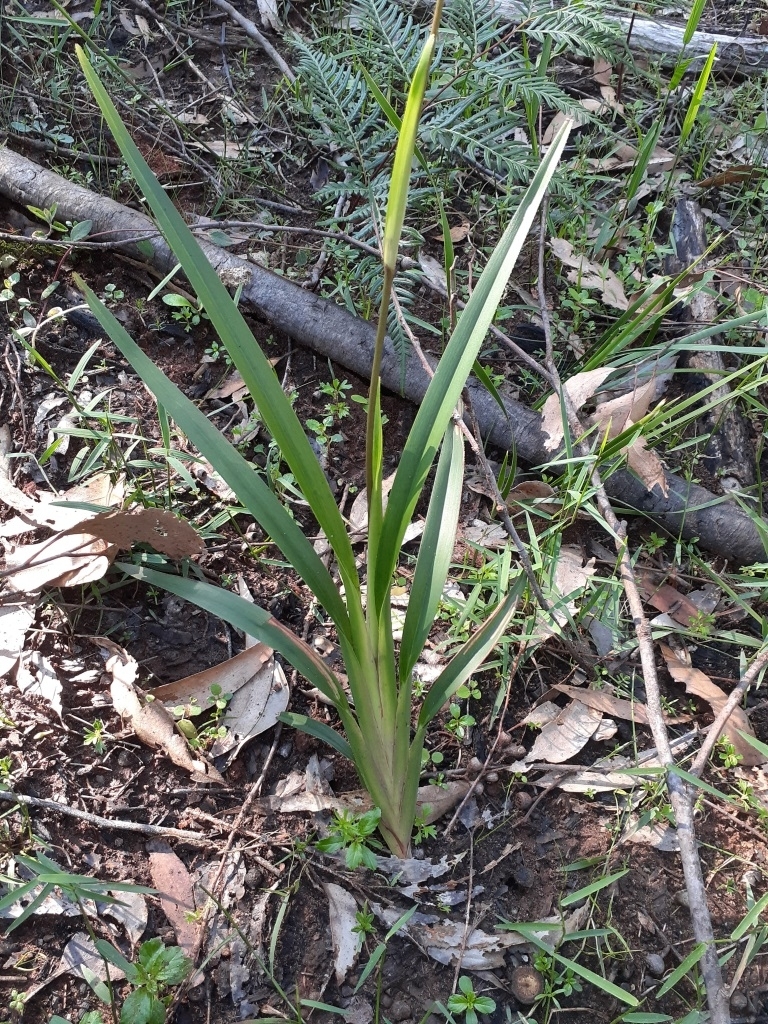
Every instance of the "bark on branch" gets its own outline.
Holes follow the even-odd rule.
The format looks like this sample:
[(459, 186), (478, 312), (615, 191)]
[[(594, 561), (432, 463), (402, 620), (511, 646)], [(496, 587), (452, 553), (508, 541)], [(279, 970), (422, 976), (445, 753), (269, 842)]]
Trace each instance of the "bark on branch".
[[(240, 277), (245, 269), (251, 274), (241, 298), (271, 325), (366, 380), (370, 372), (375, 331), (372, 325), (289, 281), (201, 239), (201, 247), (219, 275)], [(625, 470), (618, 470), (605, 481), (606, 490), (618, 503), (619, 510), (641, 511), (673, 535), (689, 539), (696, 537), (704, 548), (741, 564), (762, 561), (767, 557), (759, 528), (733, 501), (720, 497), (667, 471), (666, 476), (667, 495), (657, 487), (649, 492), (641, 481)], [(108, 240), (116, 249), (144, 261), (135, 239), (151, 237), (153, 248), (152, 265), (165, 274), (178, 262), (150, 219), (145, 215), (74, 184), (6, 148), (0, 146), (0, 193), (19, 204), (47, 208), (57, 204), (57, 220), (92, 220), (91, 240)], [(482, 386), (470, 383), (471, 399), (483, 437), (503, 450), (515, 447), (521, 460), (534, 465), (552, 460), (546, 449), (539, 414), (516, 401), (506, 400), (506, 416)], [(408, 356), (403, 379), (399, 356), (388, 342), (382, 367), (382, 384), (394, 393), (402, 392), (411, 402), (421, 402), (430, 378), (414, 353)]]
[[(628, 36), (630, 47), (646, 52), (655, 58), (662, 57), (677, 60), (684, 48), (686, 58), (706, 59), (714, 43), (718, 46), (715, 66), (744, 74), (760, 74), (768, 67), (768, 42), (763, 35), (738, 35), (697, 31), (685, 47), (683, 41), (685, 25), (666, 20), (605, 13), (606, 21), (621, 28)], [(526, 4), (515, 0), (496, 0), (496, 8), (501, 16), (514, 24), (529, 18), (529, 9)]]

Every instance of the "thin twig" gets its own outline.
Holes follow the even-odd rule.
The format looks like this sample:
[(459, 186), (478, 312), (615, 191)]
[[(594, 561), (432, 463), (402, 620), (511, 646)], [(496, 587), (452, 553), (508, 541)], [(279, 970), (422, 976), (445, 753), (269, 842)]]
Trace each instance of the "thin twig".
[(740, 681), (733, 690), (709, 729), (708, 734), (690, 769), (691, 774), (700, 776), (704, 769), (718, 739), (731, 714), (740, 703), (743, 695), (768, 662), (768, 644), (758, 653)]
[(226, 0), (211, 0), (214, 4), (229, 15), (247, 34), (252, 39), (258, 44), (290, 83), (295, 83), (297, 77), (278, 52), (259, 30), (254, 23), (239, 12)]
[[(597, 468), (592, 471), (592, 483), (598, 508), (608, 528), (613, 534), (619, 560), (619, 573), (632, 615), (646, 690), (646, 706), (649, 724), (661, 763), (666, 769), (666, 783), (676, 822), (676, 827), (693, 931), (697, 942), (705, 946), (701, 967), (710, 1013), (710, 1024), (730, 1024), (728, 990), (724, 983), (718, 957), (695, 834), (693, 814), (693, 796), (690, 788), (674, 771), (675, 764), (664, 719), (654, 653), (651, 629), (645, 614), (626, 539), (626, 524), (618, 521), (608, 498)], [(546, 299), (544, 269), (547, 211), (546, 199), (542, 205), (538, 261), (538, 295), (547, 348), (547, 372), (557, 384), (556, 392), (564, 404), (569, 426), (575, 437), (583, 436), (584, 429), (571, 397), (563, 387), (553, 358), (550, 323)], [(588, 454), (583, 445), (575, 444), (576, 451), (582, 455)]]
[(210, 838), (200, 833), (175, 828), (116, 819), (110, 819), (77, 809), (57, 801), (33, 797), (9, 791), (0, 791), (0, 800), (32, 807), (37, 807), (82, 820), (98, 828), (131, 832), (174, 839), (195, 845), (218, 845)]

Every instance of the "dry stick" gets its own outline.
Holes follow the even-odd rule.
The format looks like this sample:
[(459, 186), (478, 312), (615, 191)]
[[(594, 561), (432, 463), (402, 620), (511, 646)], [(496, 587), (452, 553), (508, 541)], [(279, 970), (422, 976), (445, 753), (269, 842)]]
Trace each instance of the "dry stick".
[[(259, 795), (267, 773), (278, 747), (282, 729), (282, 723), (278, 722), (272, 744), (258, 779), (254, 782), (233, 824), (229, 838), (222, 851), (218, 870), (209, 888), (209, 892), (215, 895), (226, 870), (227, 856), (235, 842), (240, 827), (246, 815)], [(206, 902), (200, 922), (200, 926), (195, 944), (190, 955), (192, 964), (196, 964), (207, 935), (207, 931), (215, 906), (213, 900), (209, 898)], [(169, 1019), (180, 1001), (184, 996), (196, 972), (191, 972), (186, 981), (176, 990), (169, 1012)]]
[[(649, 724), (662, 766), (666, 768), (666, 782), (676, 822), (676, 827), (693, 931), (697, 942), (706, 946), (700, 963), (710, 1011), (710, 1024), (730, 1024), (728, 989), (724, 984), (718, 957), (694, 829), (692, 793), (689, 786), (671, 769), (675, 767), (663, 714), (651, 632), (637, 584), (626, 538), (626, 523), (619, 523), (606, 493), (598, 469), (593, 469), (592, 478), (598, 508), (614, 537), (619, 561), (620, 577), (632, 614), (646, 690), (646, 706)], [(538, 266), (538, 295), (546, 341), (547, 369), (558, 385), (557, 390), (565, 407), (569, 426), (576, 438), (585, 432), (576, 408), (568, 393), (562, 386), (552, 352), (551, 332), (544, 282), (544, 261), (547, 215), (547, 199), (542, 203)], [(578, 454), (586, 454), (583, 446), (575, 445)]]
[(768, 662), (768, 644), (756, 655), (751, 665), (737, 685), (733, 690), (709, 729), (708, 734), (697, 755), (690, 770), (691, 774), (700, 776), (706, 765), (713, 748), (730, 716), (740, 702), (743, 695)]
[(215, 5), (225, 12), (258, 44), (291, 84), (295, 83), (296, 76), (278, 52), (259, 30), (253, 22), (238, 12), (233, 5), (226, 0), (211, 0)]
[(176, 839), (190, 844), (217, 845), (213, 840), (203, 834), (175, 828), (116, 819), (110, 819), (77, 809), (57, 801), (33, 797), (9, 791), (0, 791), (0, 801), (16, 803), (26, 806), (43, 808), (67, 816), (82, 820), (98, 828), (134, 832), (147, 835)]

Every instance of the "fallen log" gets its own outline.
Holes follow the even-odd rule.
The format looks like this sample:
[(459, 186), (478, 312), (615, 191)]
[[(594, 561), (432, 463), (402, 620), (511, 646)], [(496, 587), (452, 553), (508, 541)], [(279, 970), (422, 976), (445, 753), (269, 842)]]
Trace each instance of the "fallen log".
[[(647, 52), (653, 59), (664, 58), (677, 60), (683, 51), (686, 59), (697, 58), (702, 60), (708, 57), (713, 45), (717, 44), (716, 67), (745, 74), (760, 74), (768, 68), (768, 41), (765, 35), (748, 35), (701, 31), (696, 31), (688, 43), (684, 44), (685, 23), (606, 12), (603, 16), (608, 24), (621, 28), (627, 36), (632, 49)], [(495, 0), (496, 9), (502, 18), (514, 24), (530, 18), (530, 7), (518, 0)], [(698, 60), (693, 66), (698, 67)]]
[[(256, 314), (281, 331), (367, 380), (370, 370), (375, 332), (374, 327), (338, 306), (259, 266), (201, 239), (200, 246), (223, 280), (247, 280), (241, 300), (250, 304)], [(108, 240), (115, 249), (153, 265), (162, 274), (168, 273), (178, 262), (151, 220), (145, 215), (75, 184), (6, 148), (0, 146), (0, 193), (17, 203), (47, 209), (56, 204), (58, 221), (92, 220), (91, 239)], [(743, 565), (767, 559), (760, 526), (732, 500), (714, 494), (665, 470), (665, 494), (658, 486), (649, 492), (641, 481), (624, 469), (609, 475), (605, 487), (621, 508), (642, 512), (674, 536), (695, 537), (708, 550)], [(471, 399), (483, 435), (490, 443), (507, 450), (514, 447), (522, 461), (535, 465), (553, 461), (545, 447), (539, 414), (519, 402), (505, 399), (505, 414), (481, 385), (470, 382)], [(422, 399), (430, 378), (413, 352), (407, 356), (404, 376), (399, 355), (388, 341), (382, 368), (382, 384), (418, 404)], [(152, 240), (153, 253), (149, 259), (138, 249), (136, 240), (148, 237)], [(768, 536), (768, 522), (761, 527)]]

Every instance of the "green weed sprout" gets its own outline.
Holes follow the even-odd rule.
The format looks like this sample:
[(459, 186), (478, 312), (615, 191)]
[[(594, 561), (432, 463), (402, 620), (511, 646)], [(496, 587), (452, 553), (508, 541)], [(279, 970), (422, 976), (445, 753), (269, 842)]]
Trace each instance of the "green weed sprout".
[(344, 849), (346, 867), (351, 870), (363, 866), (376, 870), (377, 862), (373, 849), (380, 848), (381, 844), (371, 837), (380, 823), (381, 813), (380, 808), (374, 808), (360, 815), (345, 810), (334, 812), (334, 817), (329, 827), (329, 835), (315, 844), (320, 852), (332, 854)]
[(466, 1024), (478, 1024), (478, 1014), (488, 1014), (494, 1012), (496, 1005), (495, 1001), (490, 997), (477, 995), (474, 990), (472, 980), (466, 976), (460, 976), (458, 984), (460, 991), (450, 996), (447, 1002), (448, 1010), (455, 1014), (464, 1014)]
[[(381, 810), (379, 829), (392, 853), (404, 857), (409, 851), (427, 725), (485, 659), (503, 633), (525, 585), (520, 574), (489, 617), (452, 658), (422, 701), (412, 730), (413, 670), (427, 639), (447, 577), (458, 521), (464, 466), (463, 440), (455, 416), (460, 397), (567, 140), (569, 122), (557, 134), (504, 234), (494, 250), (443, 353), (404, 447), (385, 510), (383, 500), (383, 424), (379, 375), (385, 343), (388, 306), (405, 212), (418, 123), (437, 37), (442, 1), (437, 0), (432, 24), (411, 84), (394, 160), (383, 239), (383, 289), (367, 409), (366, 477), (369, 511), (365, 598), (348, 531), (315, 453), (279, 381), (229, 293), (204, 256), (195, 238), (146, 164), (82, 49), (77, 52), (84, 74), (121, 151), (192, 288), (248, 388), (264, 422), (333, 550), (341, 583), (339, 587), (302, 530), (256, 470), (138, 347), (93, 291), (79, 281), (93, 314), (169, 415), (223, 477), (308, 586), (336, 628), (349, 691), (313, 649), (264, 610), (219, 587), (136, 564), (117, 564), (126, 574), (169, 591), (207, 610), (276, 649), (335, 706), (345, 735), (305, 716), (287, 713), (282, 720), (320, 738), (353, 762), (374, 806)], [(391, 586), (402, 540), (439, 450), (439, 458), (399, 650), (392, 637)]]

